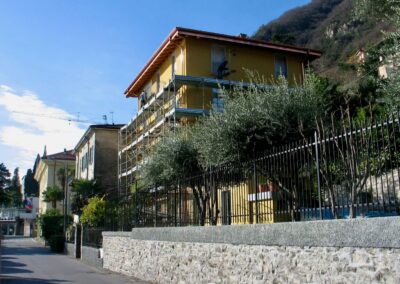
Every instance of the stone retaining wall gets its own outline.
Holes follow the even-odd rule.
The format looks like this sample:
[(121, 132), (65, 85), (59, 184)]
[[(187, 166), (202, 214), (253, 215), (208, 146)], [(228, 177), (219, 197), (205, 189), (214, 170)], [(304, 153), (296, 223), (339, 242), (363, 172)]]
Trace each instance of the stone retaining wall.
[(104, 267), (108, 269), (145, 280), (161, 283), (305, 283), (369, 283), (373, 282), (400, 283), (400, 217), (386, 218), (289, 223), (261, 225), (206, 227), (134, 229), (132, 233), (103, 233)]
[[(100, 249), (86, 246), (81, 246), (81, 256), (80, 260), (85, 263), (95, 267), (99, 267), (99, 268), (103, 267), (103, 260), (100, 256)], [(65, 243), (65, 253), (70, 256), (76, 258), (75, 244), (69, 243)]]
[(99, 267), (103, 267), (103, 259), (100, 258), (100, 255), (99, 248), (95, 248), (86, 246), (82, 246), (81, 249), (81, 261), (92, 266)]
[(71, 243), (65, 242), (65, 253), (70, 256), (72, 257), (76, 257), (75, 252), (75, 244)]

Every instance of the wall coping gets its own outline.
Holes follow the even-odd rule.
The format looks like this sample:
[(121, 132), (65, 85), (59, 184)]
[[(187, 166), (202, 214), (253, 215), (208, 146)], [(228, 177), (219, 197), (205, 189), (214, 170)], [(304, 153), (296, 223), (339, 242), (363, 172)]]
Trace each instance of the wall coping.
[(102, 234), (103, 238), (105, 236), (124, 237), (130, 237), (132, 236), (132, 232), (114, 231), (103, 231)]
[(272, 224), (240, 225), (200, 227), (171, 227), (149, 228), (135, 228), (130, 232), (103, 232), (103, 237), (127, 237), (140, 240), (179, 242), (240, 244), (253, 245), (280, 246), (290, 246), (339, 247), (363, 247), (386, 248), (400, 248), (400, 217), (390, 217), (367, 218), (319, 221), (278, 223)]

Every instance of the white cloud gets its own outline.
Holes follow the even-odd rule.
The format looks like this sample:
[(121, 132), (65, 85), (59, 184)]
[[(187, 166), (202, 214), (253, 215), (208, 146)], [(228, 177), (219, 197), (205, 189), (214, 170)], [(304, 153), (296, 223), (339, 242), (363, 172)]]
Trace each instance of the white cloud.
[(65, 148), (72, 149), (76, 144), (82, 135), (85, 129), (82, 128), (75, 122), (67, 120), (74, 119), (74, 116), (59, 108), (46, 105), (37, 95), (29, 91), (25, 91), (19, 94), (10, 87), (5, 85), (0, 85), (0, 106), (5, 109), (11, 122), (5, 125), (0, 128), (0, 143), (10, 147), (16, 151), (16, 155), (13, 156), (13, 161), (8, 161), (8, 167), (14, 167), (19, 166), (21, 175), (25, 174), (26, 169), (33, 166), (34, 159), (38, 153), (42, 154), (44, 145), (46, 145), (48, 154), (60, 152)]

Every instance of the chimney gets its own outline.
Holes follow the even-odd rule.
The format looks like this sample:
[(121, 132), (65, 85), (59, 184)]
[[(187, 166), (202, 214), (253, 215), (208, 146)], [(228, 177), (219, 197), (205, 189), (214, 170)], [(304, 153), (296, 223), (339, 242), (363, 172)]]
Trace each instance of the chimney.
[(46, 144), (44, 147), (44, 151), (42, 157), (42, 158), (46, 158), (47, 157), (47, 153)]

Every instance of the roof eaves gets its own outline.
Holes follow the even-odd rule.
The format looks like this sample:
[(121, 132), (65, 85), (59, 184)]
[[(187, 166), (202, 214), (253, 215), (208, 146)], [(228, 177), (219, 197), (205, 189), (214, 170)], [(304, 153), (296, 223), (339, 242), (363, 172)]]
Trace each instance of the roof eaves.
[(142, 70), (131, 83), (125, 91), (124, 93), (127, 97), (131, 96), (129, 94), (133, 86), (148, 69), (155, 60), (158, 56), (159, 57), (162, 52), (172, 41), (175, 37), (178, 32), (178, 28), (174, 28), (172, 31), (157, 50), (155, 52), (150, 59), (146, 64)]
[(319, 51), (295, 46), (272, 43), (264, 41), (246, 38), (241, 38), (234, 36), (215, 33), (178, 27), (173, 29), (173, 30), (152, 56), (145, 66), (127, 88), (124, 93), (126, 97), (137, 97), (132, 92), (136, 84), (138, 84), (148, 71), (155, 68), (153, 65), (161, 56), (165, 56), (165, 52), (169, 52), (168, 48), (174, 48), (174, 39), (190, 36), (190, 37), (203, 38), (235, 43), (237, 44), (241, 44), (281, 51), (295, 53), (304, 55), (308, 57), (317, 58), (323, 54)]

